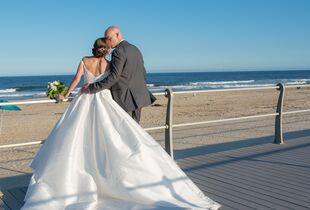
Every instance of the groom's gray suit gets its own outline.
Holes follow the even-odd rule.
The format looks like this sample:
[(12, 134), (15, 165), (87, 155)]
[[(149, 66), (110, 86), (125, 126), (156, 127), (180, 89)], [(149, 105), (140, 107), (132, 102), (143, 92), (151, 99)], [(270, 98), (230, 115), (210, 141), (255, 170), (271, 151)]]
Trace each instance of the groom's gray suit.
[(156, 99), (148, 90), (146, 84), (146, 72), (142, 55), (138, 48), (124, 40), (117, 45), (112, 53), (112, 58), (110, 64), (110, 73), (107, 77), (102, 80), (89, 85), (90, 93), (95, 93), (101, 90), (106, 89), (110, 89), (113, 99), (127, 112), (139, 123), (141, 112), (141, 108), (149, 105), (153, 103)]

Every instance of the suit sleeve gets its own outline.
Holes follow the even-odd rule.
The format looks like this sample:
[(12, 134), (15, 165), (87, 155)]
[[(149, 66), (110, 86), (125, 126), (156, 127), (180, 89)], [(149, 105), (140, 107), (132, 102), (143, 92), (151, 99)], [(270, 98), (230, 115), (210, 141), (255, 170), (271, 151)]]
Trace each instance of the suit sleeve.
[(90, 93), (95, 93), (100, 91), (104, 89), (109, 89), (118, 81), (123, 70), (124, 65), (126, 61), (126, 57), (124, 51), (125, 50), (121, 48), (119, 49), (115, 49), (112, 54), (112, 59), (110, 65), (110, 73), (107, 77), (100, 81), (90, 84), (89, 87)]

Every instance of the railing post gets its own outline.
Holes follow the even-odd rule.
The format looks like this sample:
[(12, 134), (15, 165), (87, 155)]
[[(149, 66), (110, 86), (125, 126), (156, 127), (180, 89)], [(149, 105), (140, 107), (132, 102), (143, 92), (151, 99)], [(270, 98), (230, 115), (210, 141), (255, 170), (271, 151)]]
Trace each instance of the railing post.
[(278, 97), (277, 112), (278, 114), (275, 119), (275, 134), (274, 143), (277, 144), (282, 144), (284, 143), (283, 138), (282, 123), (282, 119), (283, 105), (285, 89), (283, 84), (279, 83), (276, 85), (279, 86), (279, 89), (276, 90), (280, 90), (279, 99)]
[(166, 125), (165, 132), (165, 149), (168, 154), (174, 159), (173, 148), (173, 126), (172, 128), (173, 122), (172, 124), (173, 118), (173, 92), (171, 88), (169, 88), (165, 90), (165, 96), (168, 97), (168, 101), (166, 113)]

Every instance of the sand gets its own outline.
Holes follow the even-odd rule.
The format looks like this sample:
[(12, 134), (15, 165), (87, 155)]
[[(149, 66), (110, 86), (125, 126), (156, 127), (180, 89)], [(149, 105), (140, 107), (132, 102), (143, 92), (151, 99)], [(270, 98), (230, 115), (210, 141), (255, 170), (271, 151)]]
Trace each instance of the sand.
[[(173, 124), (213, 120), (254, 115), (262, 114), (275, 113), (279, 92), (276, 90), (250, 90), (246, 91), (222, 92), (187, 94), (174, 95), (173, 118)], [(174, 147), (176, 150), (214, 144), (252, 139), (258, 139), (268, 135), (273, 139), (274, 131), (274, 117), (268, 117), (243, 121), (211, 124), (195, 126), (174, 128)], [(51, 130), (68, 105), (68, 103), (46, 104), (18, 105), (23, 111), (3, 111), (3, 119), (2, 132), (0, 136), (0, 145), (37, 141), (46, 139)], [(40, 146), (40, 145), (7, 149), (0, 149), (1, 154), (0, 159), (0, 177), (4, 177), (23, 174), (31, 172), (29, 164)], [(159, 99), (151, 106), (144, 108), (142, 112), (141, 127), (146, 128), (165, 125), (165, 119), (167, 100), (164, 96), (155, 96)], [(303, 110), (310, 109), (310, 88), (304, 88), (300, 89), (290, 88), (286, 90), (284, 105), (284, 111)], [(292, 132), (310, 129), (310, 112), (284, 116), (284, 132)], [(164, 130), (150, 131), (148, 132), (164, 147)]]

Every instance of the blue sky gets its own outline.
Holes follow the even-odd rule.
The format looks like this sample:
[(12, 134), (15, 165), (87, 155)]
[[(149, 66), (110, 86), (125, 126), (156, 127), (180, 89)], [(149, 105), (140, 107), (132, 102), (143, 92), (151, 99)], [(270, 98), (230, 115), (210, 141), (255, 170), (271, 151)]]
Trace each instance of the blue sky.
[(0, 13), (0, 76), (15, 75), (34, 75), (73, 74), (81, 58), (90, 54), (93, 42), (98, 37), (102, 36), (106, 27), (110, 25), (117, 25), (122, 29), (125, 39), (139, 47), (144, 56), (145, 64), (148, 72), (191, 71), (256, 70), (277, 70), (310, 69), (310, 0), (158, 0), (79, 1), (41, 0), (11, 0), (1, 2)]

